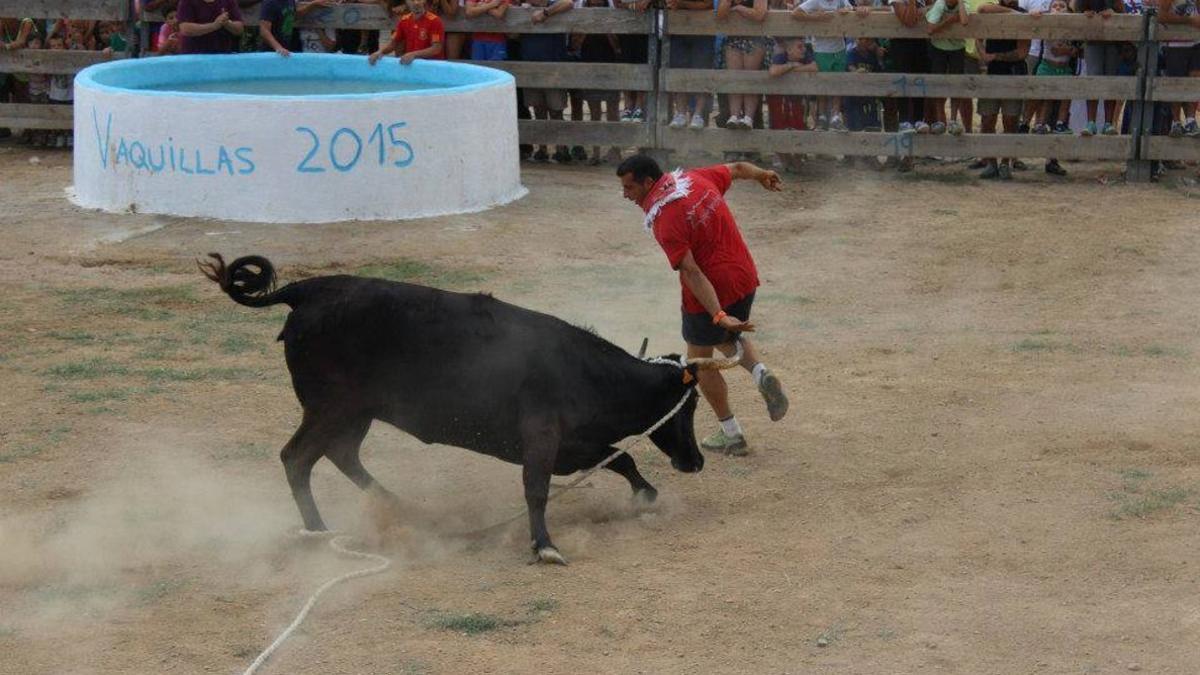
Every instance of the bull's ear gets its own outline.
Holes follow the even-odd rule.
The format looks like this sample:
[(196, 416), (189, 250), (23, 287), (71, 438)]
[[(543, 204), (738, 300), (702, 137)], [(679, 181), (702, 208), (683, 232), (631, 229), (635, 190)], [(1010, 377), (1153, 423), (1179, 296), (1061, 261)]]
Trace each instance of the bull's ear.
[(697, 384), (697, 372), (698, 366), (694, 364), (690, 364), (684, 368), (682, 372), (682, 380), (685, 385), (694, 386)]

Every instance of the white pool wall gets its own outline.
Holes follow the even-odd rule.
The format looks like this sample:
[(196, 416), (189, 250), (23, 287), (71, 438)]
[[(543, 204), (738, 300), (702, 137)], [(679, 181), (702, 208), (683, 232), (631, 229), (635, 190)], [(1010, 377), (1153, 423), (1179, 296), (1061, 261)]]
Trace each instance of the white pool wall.
[[(114, 212), (140, 212), (270, 223), (315, 223), (354, 220), (403, 219), (478, 211), (515, 200), (526, 193), (520, 182), (514, 79), (502, 71), (463, 64), (419, 60), (406, 67), (391, 57), (370, 68), (365, 56), (296, 54), (286, 59), (273, 53), (208, 56), (180, 56), (117, 61), (87, 68), (76, 77), (74, 112), (74, 199), (79, 206)], [(444, 88), (367, 94), (282, 96), (147, 91), (138, 87), (245, 77), (396, 80), (443, 84)]]

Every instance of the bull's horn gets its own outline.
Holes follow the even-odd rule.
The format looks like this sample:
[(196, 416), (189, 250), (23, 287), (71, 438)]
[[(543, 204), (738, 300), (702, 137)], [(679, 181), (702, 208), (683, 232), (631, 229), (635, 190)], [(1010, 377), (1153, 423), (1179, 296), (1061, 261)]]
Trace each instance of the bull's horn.
[(740, 340), (736, 340), (736, 352), (732, 357), (724, 358), (713, 358), (701, 357), (691, 358), (686, 361), (690, 365), (695, 365), (700, 370), (723, 370), (732, 368), (738, 365), (743, 355), (743, 347)]
[(648, 337), (644, 337), (638, 354), (638, 359), (644, 359), (648, 346)]

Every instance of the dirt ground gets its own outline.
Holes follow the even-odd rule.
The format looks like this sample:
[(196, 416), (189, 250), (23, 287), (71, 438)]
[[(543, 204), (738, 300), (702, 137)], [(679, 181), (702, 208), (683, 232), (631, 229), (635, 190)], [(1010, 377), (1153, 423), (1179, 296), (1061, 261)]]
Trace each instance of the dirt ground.
[[(738, 184), (729, 197), (764, 277), (755, 311), (764, 353), (793, 398), (789, 417), (772, 425), (745, 372), (731, 373), (733, 397), (754, 452), (748, 458), (711, 457), (701, 475), (675, 474), (657, 451), (642, 448), (636, 458), (662, 495), (655, 509), (634, 510), (624, 480), (605, 473), (550, 506), (548, 523), (570, 567), (529, 566), (524, 522), (488, 538), (456, 536), (521, 508), (519, 469), (454, 448), (425, 446), (392, 428), (374, 427), (363, 448), (367, 468), (412, 506), (412, 521), (377, 544), (397, 561), (391, 571), (334, 588), (262, 673), (1200, 673), (1200, 336), (1200, 230), (1188, 186), (1102, 184), (1118, 167), (1078, 164), (1065, 184), (1032, 170), (1005, 185), (962, 178), (962, 165), (924, 166), (921, 179), (816, 164), (778, 196)], [(284, 311), (239, 308), (196, 272), (193, 259), (209, 251), (270, 256), (284, 281), (330, 272), (357, 272), (493, 294), (586, 325), (632, 352), (649, 335), (652, 354), (677, 351), (677, 282), (608, 169), (524, 166), (528, 198), (488, 213), (405, 222), (277, 226), (79, 211), (63, 198), (71, 179), (69, 155), (0, 147), (0, 673), (239, 673), (288, 623), (322, 581), (365, 565), (291, 536), (300, 523), (276, 455), (300, 418), (276, 336)], [(331, 527), (370, 535), (370, 503), (325, 461), (316, 470), (313, 489)], [(697, 415), (697, 435), (713, 431), (714, 419), (703, 405)]]

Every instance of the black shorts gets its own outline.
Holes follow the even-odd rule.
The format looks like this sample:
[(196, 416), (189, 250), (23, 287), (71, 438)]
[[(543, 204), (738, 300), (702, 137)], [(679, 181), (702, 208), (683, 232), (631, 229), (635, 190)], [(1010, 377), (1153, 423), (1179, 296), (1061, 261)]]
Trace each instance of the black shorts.
[(634, 64), (644, 64), (648, 63), (649, 46), (648, 36), (639, 34), (618, 35), (618, 43), (622, 51), (620, 62)]
[(1190, 46), (1174, 47), (1167, 45), (1163, 50), (1165, 62), (1165, 69), (1167, 77), (1188, 77), (1192, 71), (1200, 71), (1200, 45)]
[(944, 50), (934, 47), (930, 47), (929, 54), (929, 60), (930, 72), (936, 74), (962, 74), (964, 71), (965, 57), (965, 50), (961, 49), (955, 50)]
[[(731, 342), (735, 339), (732, 333), (712, 323), (712, 317), (707, 313), (689, 313), (685, 311), (682, 315), (682, 335), (686, 343), (696, 346), (714, 346)], [(743, 321), (749, 321), (751, 308), (755, 295), (753, 291), (741, 299), (723, 308), (726, 313)]]

